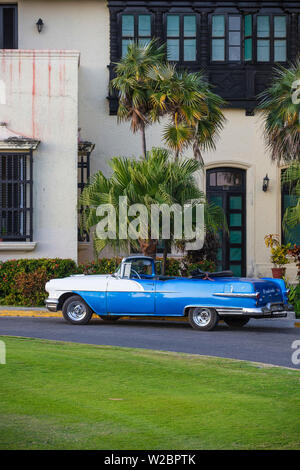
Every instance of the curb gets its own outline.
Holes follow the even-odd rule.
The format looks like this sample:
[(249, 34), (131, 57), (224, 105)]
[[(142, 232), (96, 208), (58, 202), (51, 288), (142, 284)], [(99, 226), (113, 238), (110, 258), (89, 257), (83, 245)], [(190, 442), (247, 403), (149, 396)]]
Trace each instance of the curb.
[[(9, 307), (4, 308), (6, 309), (0, 307), (0, 317), (7, 317), (40, 318), (62, 318), (62, 314), (60, 311), (56, 312), (49, 312), (47, 309), (41, 308)], [(155, 321), (156, 320), (170, 322), (177, 322), (188, 323), (188, 318), (172, 317), (146, 317), (148, 316), (140, 317), (135, 317), (123, 316), (122, 319), (127, 320), (136, 320), (138, 319)], [(300, 319), (293, 322), (295, 328), (300, 328)], [(103, 321), (99, 316), (94, 314), (92, 319), (95, 320)], [(280, 320), (286, 320), (293, 321), (293, 319), (286, 318)], [(219, 324), (225, 324), (224, 320), (220, 320)]]

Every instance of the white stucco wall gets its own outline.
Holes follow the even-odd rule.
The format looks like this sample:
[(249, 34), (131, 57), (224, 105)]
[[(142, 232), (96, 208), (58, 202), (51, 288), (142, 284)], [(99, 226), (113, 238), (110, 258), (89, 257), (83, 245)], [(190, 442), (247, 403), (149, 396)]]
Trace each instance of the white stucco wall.
[(0, 260), (25, 257), (56, 257), (77, 259), (77, 140), (78, 118), (78, 73), (79, 53), (74, 51), (50, 51), (14, 50), (12, 51), (0, 51), (0, 81), (5, 90), (0, 106), (0, 121), (5, 121), (10, 129), (20, 134), (40, 140), (41, 142), (33, 157), (33, 241), (37, 243), (36, 248), (29, 252), (15, 251), (3, 251), (4, 243), (0, 248)]
[[(141, 151), (141, 139), (139, 135), (132, 135), (127, 124), (117, 125), (116, 117), (109, 115), (107, 98), (109, 73), (107, 67), (109, 63), (109, 13), (105, 0), (87, 0), (83, 2), (78, 0), (47, 0), (43, 1), (22, 0), (18, 1), (19, 30), (19, 47), (27, 49), (74, 49), (80, 51), (79, 88), (79, 125), (82, 129), (81, 134), (82, 138), (94, 142), (96, 146), (91, 159), (91, 172), (100, 169), (108, 173), (107, 161), (114, 155), (138, 156)], [(227, 123), (218, 143), (216, 151), (203, 156), (207, 166), (236, 166), (247, 170), (247, 257), (248, 275), (271, 275), (268, 250), (264, 246), (264, 235), (268, 233), (280, 233), (280, 171), (270, 160), (265, 150), (262, 134), (262, 126), (259, 116), (245, 117), (245, 110), (226, 110)], [(158, 126), (153, 126), (147, 132), (148, 147), (162, 145), (161, 130)], [(266, 194), (262, 190), (262, 181), (267, 172), (270, 179), (270, 189)], [(41, 16), (45, 25), (42, 33), (38, 34), (35, 23)], [(292, 277), (295, 270), (288, 269)]]

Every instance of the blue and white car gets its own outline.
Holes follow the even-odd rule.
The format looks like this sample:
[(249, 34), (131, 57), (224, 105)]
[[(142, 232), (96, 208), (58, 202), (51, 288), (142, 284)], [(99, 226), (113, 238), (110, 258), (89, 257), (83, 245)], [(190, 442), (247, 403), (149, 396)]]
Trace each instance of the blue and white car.
[(106, 321), (115, 321), (123, 316), (144, 317), (187, 317), (192, 327), (199, 330), (211, 330), (216, 327), (218, 320), (223, 319), (230, 327), (240, 327), (244, 325), (252, 318), (286, 317), (288, 312), (293, 309), (288, 304), (288, 293), (283, 280), (271, 279), (253, 279), (232, 277), (228, 272), (212, 274), (208, 273), (196, 272), (194, 276), (188, 278), (156, 275), (156, 264), (152, 258), (139, 255), (133, 255), (123, 259), (118, 271), (111, 275), (76, 275), (61, 279), (50, 280), (46, 285), (46, 290), (49, 294), (46, 304), (49, 311), (56, 311), (61, 310), (66, 321), (73, 324), (87, 324), (94, 313)]

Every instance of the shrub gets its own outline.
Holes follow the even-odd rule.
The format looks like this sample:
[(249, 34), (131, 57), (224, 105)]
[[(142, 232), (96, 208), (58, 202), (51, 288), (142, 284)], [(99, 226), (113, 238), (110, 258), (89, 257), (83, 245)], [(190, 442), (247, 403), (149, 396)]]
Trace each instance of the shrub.
[[(40, 259), (29, 259), (11, 260), (0, 263), (0, 304), (5, 305), (44, 305), (44, 301), (47, 296), (44, 285), (49, 279), (66, 277), (77, 272), (77, 267), (75, 261), (68, 259), (47, 259), (42, 258)], [(32, 286), (32, 293), (30, 293), (30, 287), (27, 286)]]
[[(22, 272), (17, 275), (15, 281), (15, 287), (17, 292), (16, 301), (18, 301), (18, 295), (23, 299), (23, 304), (27, 306), (42, 305), (45, 299), (45, 292), (44, 288), (45, 284), (48, 280), (47, 271), (43, 268), (39, 268), (35, 271), (30, 273), (26, 273)], [(10, 299), (13, 300), (13, 298)]]
[[(75, 274), (110, 274), (116, 271), (116, 270), (122, 258), (103, 258), (85, 265), (77, 265), (73, 260), (67, 259), (29, 259), (11, 260), (4, 262), (0, 262), (0, 304), (5, 305), (44, 306), (44, 301), (47, 297), (47, 293), (44, 289), (45, 284), (49, 279), (66, 277)], [(167, 260), (166, 275), (175, 276), (189, 275), (192, 270), (198, 267), (204, 271), (209, 271), (214, 270), (214, 263), (205, 260), (197, 263), (189, 264), (187, 259), (175, 259), (171, 258)]]
[(203, 260), (195, 263), (183, 262), (185, 267), (185, 275), (190, 276), (193, 270), (194, 272), (196, 269), (200, 269), (201, 271), (208, 272), (214, 272), (216, 268), (215, 263), (212, 261), (207, 260)]
[(289, 243), (285, 245), (284, 244), (280, 244), (279, 239), (279, 235), (275, 234), (273, 235), (271, 234), (264, 237), (266, 247), (270, 248), (271, 255), (270, 257), (272, 264), (273, 262), (274, 267), (281, 267), (289, 263), (290, 261), (288, 257), (291, 246), (291, 244)]
[(77, 269), (77, 273), (82, 274), (111, 274), (115, 272), (121, 261), (121, 258), (104, 258), (100, 259), (96, 262), (92, 262), (84, 265), (79, 265)]

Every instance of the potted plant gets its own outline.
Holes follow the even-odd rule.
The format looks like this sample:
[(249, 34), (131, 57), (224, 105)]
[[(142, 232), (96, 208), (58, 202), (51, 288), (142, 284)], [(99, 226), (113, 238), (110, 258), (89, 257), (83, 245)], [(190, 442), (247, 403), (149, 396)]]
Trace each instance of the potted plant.
[(289, 248), (289, 254), (292, 258), (293, 260), (296, 264), (297, 270), (298, 268), (297, 276), (300, 282), (300, 245), (297, 246), (296, 244)]
[(273, 278), (280, 279), (284, 277), (286, 269), (284, 266), (290, 262), (288, 257), (291, 244), (289, 243), (285, 245), (280, 243), (279, 235), (275, 234), (271, 234), (264, 237), (266, 247), (270, 248), (271, 254), (271, 260), (273, 264), (272, 273)]

